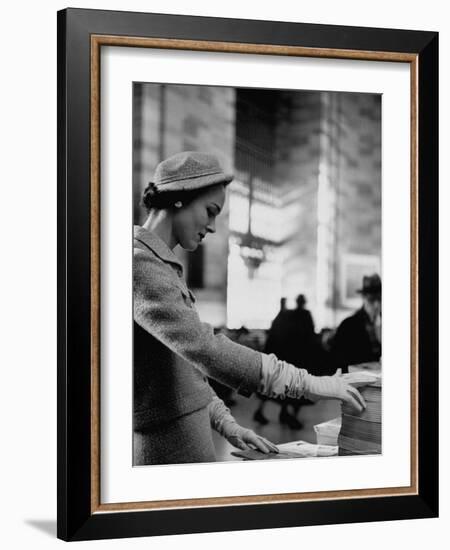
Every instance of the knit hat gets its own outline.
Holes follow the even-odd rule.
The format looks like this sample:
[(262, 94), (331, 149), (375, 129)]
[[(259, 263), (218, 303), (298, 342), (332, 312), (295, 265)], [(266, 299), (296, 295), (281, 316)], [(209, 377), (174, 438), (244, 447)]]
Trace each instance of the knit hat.
[(153, 182), (158, 192), (173, 191), (185, 191), (194, 190), (220, 183), (227, 184), (232, 181), (233, 175), (224, 172), (216, 156), (208, 153), (188, 151), (175, 154), (157, 165), (154, 175)]

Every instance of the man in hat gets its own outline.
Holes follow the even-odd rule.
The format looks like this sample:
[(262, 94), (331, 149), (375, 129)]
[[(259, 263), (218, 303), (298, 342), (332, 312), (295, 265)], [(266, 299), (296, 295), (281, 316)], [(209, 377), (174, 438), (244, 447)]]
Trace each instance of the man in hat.
[(336, 332), (332, 346), (332, 354), (337, 369), (341, 368), (343, 373), (348, 372), (348, 365), (366, 362), (379, 361), (381, 356), (381, 280), (378, 274), (364, 276), (362, 288), (357, 291), (362, 295), (363, 302), (362, 307), (349, 317), (343, 320)]

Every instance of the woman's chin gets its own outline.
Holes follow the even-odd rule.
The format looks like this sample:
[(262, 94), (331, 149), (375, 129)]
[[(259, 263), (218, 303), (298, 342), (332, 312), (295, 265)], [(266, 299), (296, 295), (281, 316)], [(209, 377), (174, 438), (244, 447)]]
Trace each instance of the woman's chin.
[(194, 242), (192, 241), (184, 244), (182, 244), (182, 248), (188, 251), (194, 251), (198, 248), (199, 244), (198, 242)]

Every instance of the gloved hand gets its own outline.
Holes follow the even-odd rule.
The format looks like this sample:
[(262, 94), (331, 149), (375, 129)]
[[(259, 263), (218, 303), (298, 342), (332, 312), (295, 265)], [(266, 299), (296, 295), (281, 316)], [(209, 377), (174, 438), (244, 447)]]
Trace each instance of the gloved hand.
[(327, 399), (338, 399), (351, 405), (356, 411), (361, 412), (366, 406), (365, 402), (359, 391), (348, 383), (340, 375), (318, 377), (309, 374), (306, 370), (297, 368), (283, 361), (277, 359), (275, 355), (262, 354), (262, 373), (261, 382), (258, 391), (267, 397), (283, 399), (287, 397), (298, 399), (304, 396), (310, 400)]
[(256, 449), (266, 454), (271, 453), (278, 453), (278, 447), (266, 439), (256, 434), (253, 430), (242, 427), (236, 422), (230, 411), (218, 397), (214, 395), (213, 400), (209, 405), (209, 410), (211, 426), (223, 436), (234, 446), (242, 450)]
[(242, 450), (246, 450), (255, 448), (261, 452), (266, 454), (271, 453), (279, 453), (278, 448), (268, 440), (258, 435), (252, 429), (244, 428), (235, 422), (232, 424), (228, 424), (222, 435), (234, 446)]
[(312, 400), (321, 399), (338, 399), (351, 405), (357, 412), (362, 412), (366, 406), (364, 399), (358, 390), (343, 379), (339, 375), (329, 376), (315, 376), (306, 374), (304, 378), (304, 393), (305, 397)]

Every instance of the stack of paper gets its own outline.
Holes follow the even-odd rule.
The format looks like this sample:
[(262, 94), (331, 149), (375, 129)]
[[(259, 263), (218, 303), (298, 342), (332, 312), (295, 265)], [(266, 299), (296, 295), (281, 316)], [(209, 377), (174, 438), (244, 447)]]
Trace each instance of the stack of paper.
[(313, 426), (316, 433), (317, 444), (322, 445), (327, 445), (336, 446), (339, 444), (337, 442), (339, 433), (341, 428), (341, 416), (333, 419)]
[(349, 373), (343, 376), (348, 382), (358, 388), (366, 403), (366, 409), (361, 413), (355, 412), (353, 408), (346, 404), (342, 404), (342, 424), (338, 439), (339, 455), (362, 454), (377, 454), (381, 453), (382, 426), (381, 421), (382, 385), (381, 371), (371, 368), (359, 370), (357, 366), (352, 368)]

